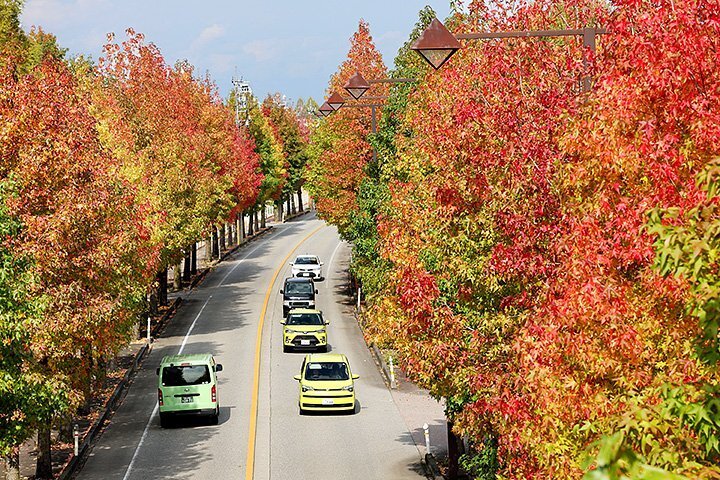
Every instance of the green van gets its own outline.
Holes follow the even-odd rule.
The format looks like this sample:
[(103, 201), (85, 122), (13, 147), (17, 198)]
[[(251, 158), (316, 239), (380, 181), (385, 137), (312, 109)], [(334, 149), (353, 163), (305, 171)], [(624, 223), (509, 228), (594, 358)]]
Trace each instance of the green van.
[(161, 427), (165, 428), (170, 426), (172, 417), (184, 415), (201, 415), (209, 417), (211, 424), (218, 424), (219, 410), (216, 372), (222, 371), (222, 364), (216, 364), (212, 354), (201, 354), (173, 355), (164, 357), (156, 371), (158, 377), (158, 397)]

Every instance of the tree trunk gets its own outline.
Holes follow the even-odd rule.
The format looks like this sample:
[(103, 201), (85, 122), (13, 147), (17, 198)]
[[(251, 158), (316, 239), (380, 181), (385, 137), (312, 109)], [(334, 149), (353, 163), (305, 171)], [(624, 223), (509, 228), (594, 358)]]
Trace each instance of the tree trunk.
[(157, 301), (159, 306), (163, 306), (167, 305), (167, 273), (168, 275), (167, 267), (158, 272), (156, 279), (157, 283)]
[(286, 206), (285, 210), (288, 216), (292, 213), (291, 206), (290, 197), (291, 199), (292, 195), (289, 195), (286, 199)]
[(236, 224), (235, 228), (236, 232), (237, 242), (238, 245), (242, 244), (244, 239), (244, 235), (242, 223), (242, 214), (241, 214), (236, 218), (235, 222)]
[(73, 440), (73, 422), (71, 416), (67, 416), (62, 418), (59, 425), (58, 432), (58, 440), (65, 443), (71, 443)]
[(252, 211), (251, 209), (248, 213), (248, 234), (249, 236), (254, 234), (256, 232), (253, 230), (252, 215)]
[(448, 463), (447, 480), (457, 480), (459, 473), (459, 464), (460, 450), (459, 445), (460, 439), (455, 434), (452, 429), (453, 425), (452, 421), (448, 420), (447, 423)]
[(210, 255), (211, 260), (219, 257), (219, 249), (218, 232), (217, 227), (213, 225), (211, 228), (212, 232), (211, 236)]
[(298, 188), (297, 193), (297, 198), (298, 210), (299, 212), (303, 212), (304, 210), (302, 196), (302, 192), (301, 188)]
[(53, 479), (51, 452), (51, 434), (50, 425), (48, 422), (38, 430), (37, 441), (37, 446), (38, 452), (36, 464), (35, 479)]
[(183, 263), (182, 280), (186, 282), (189, 282), (191, 278), (192, 263), (191, 254), (192, 247), (189, 247), (186, 251)]
[(5, 479), (8, 480), (20, 480), (20, 474), (19, 467), (20, 469), (19, 458), (19, 447), (15, 447), (12, 451), (8, 457), (4, 457)]
[(182, 266), (180, 262), (179, 262), (174, 266), (174, 270), (173, 287), (175, 291), (180, 291), (182, 288)]
[(191, 247), (191, 251), (190, 258), (191, 262), (190, 269), (190, 274), (194, 276), (197, 272), (197, 243), (194, 242)]
[(256, 233), (259, 233), (259, 221), (258, 210), (253, 211), (253, 215), (254, 229)]
[(291, 203), (290, 210), (292, 214), (298, 213), (296, 211), (295, 198), (293, 194), (291, 193), (290, 192), (289, 197)]
[(263, 205), (261, 211), (261, 217), (260, 224), (261, 228), (265, 229), (266, 227), (266, 205)]
[(278, 200), (276, 203), (275, 217), (275, 221), (279, 223), (281, 223), (284, 221), (283, 216), (283, 204), (281, 200)]
[(226, 249), (225, 234), (225, 226), (226, 225), (222, 224), (221, 225), (217, 227), (218, 231), (218, 254), (219, 252), (218, 258), (220, 258), (221, 253)]

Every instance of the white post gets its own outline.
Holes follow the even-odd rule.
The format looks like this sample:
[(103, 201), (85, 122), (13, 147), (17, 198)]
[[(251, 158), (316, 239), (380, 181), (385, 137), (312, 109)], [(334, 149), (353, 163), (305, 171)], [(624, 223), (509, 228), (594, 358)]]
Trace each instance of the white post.
[(397, 388), (397, 385), (395, 377), (393, 359), (390, 355), (389, 360), (390, 380), (391, 388)]
[(361, 287), (358, 287), (357, 300), (357, 310), (360, 311), (361, 297)]
[(147, 323), (146, 338), (147, 344), (150, 344), (151, 342), (151, 318), (149, 315), (147, 319)]
[(430, 448), (430, 442), (429, 427), (427, 423), (426, 422), (423, 426), (425, 442), (426, 446), (426, 454), (430, 454), (431, 453)]
[(74, 455), (76, 458), (79, 454), (79, 428), (77, 423), (76, 422), (73, 426), (74, 448)]

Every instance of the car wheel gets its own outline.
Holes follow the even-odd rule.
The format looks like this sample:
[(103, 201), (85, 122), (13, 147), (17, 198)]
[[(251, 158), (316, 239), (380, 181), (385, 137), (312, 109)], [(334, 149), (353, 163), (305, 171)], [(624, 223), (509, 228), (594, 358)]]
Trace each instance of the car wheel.
[(285, 353), (289, 353), (291, 351), (289, 346), (285, 345), (283, 345), (283, 352)]
[(318, 347), (318, 351), (322, 353), (327, 353), (328, 351), (328, 347), (329, 346), (326, 345)]
[(170, 416), (168, 414), (160, 413), (160, 422), (161, 428), (169, 428), (172, 424)]
[(213, 425), (218, 425), (219, 421), (219, 407), (217, 407), (216, 412), (212, 415), (210, 417), (210, 424)]
[(288, 313), (289, 313), (289, 309), (285, 307), (283, 307), (283, 318), (287, 317)]
[(307, 411), (303, 409), (300, 406), (299, 409), (299, 415), (303, 416), (307, 414)]

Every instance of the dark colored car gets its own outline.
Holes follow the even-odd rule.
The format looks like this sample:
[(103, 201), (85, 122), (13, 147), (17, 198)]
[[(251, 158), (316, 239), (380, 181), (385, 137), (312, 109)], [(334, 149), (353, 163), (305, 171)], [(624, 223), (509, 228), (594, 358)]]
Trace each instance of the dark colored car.
[(318, 292), (315, 288), (314, 282), (311, 278), (293, 277), (285, 278), (283, 289), (280, 290), (280, 293), (283, 297), (283, 318), (287, 317), (290, 310), (299, 308), (310, 309), (315, 308), (315, 297)]

